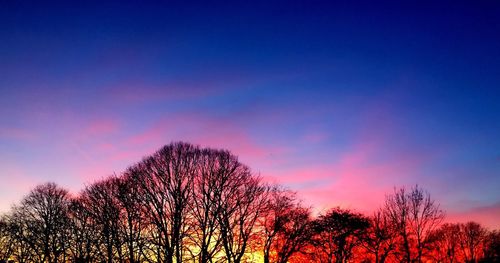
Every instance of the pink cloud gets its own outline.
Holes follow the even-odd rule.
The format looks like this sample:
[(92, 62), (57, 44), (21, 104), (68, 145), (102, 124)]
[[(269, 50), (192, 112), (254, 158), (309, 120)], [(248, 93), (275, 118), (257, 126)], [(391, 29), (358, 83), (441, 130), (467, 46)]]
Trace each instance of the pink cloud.
[(112, 136), (116, 136), (118, 133), (120, 128), (120, 124), (118, 121), (110, 119), (96, 119), (84, 123), (74, 124), (70, 132), (60, 139), (59, 149), (65, 157), (66, 161), (77, 167), (93, 165), (100, 161), (106, 160), (108, 155), (116, 151), (116, 147)]
[(447, 213), (446, 221), (451, 222), (462, 222), (462, 223), (470, 221), (474, 221), (479, 222), (487, 227), (491, 229), (500, 229), (500, 202), (491, 205), (485, 206), (478, 206), (468, 209), (464, 211), (457, 212), (453, 211)]
[[(318, 209), (322, 210), (339, 205), (351, 209), (357, 209), (363, 212), (371, 212), (382, 205), (386, 194), (390, 194), (395, 186), (413, 185), (414, 177), (429, 159), (429, 156), (423, 155), (417, 152), (398, 149), (396, 153), (387, 149), (394, 150), (394, 141), (398, 138), (394, 134), (397, 130), (395, 121), (390, 114), (389, 107), (383, 103), (384, 99), (376, 100), (366, 106), (365, 111), (360, 117), (361, 121), (351, 141), (354, 142), (350, 149), (339, 157), (332, 157), (328, 163), (314, 163), (282, 172), (278, 172), (269, 178), (278, 178), (283, 183), (292, 185), (299, 191), (302, 196)], [(327, 135), (312, 132), (303, 137), (307, 142), (322, 141)]]
[[(349, 208), (370, 213), (382, 205), (386, 195), (392, 193), (394, 187), (409, 186), (422, 182), (417, 181), (417, 177), (420, 173), (421, 168), (425, 166), (434, 156), (398, 145), (398, 139), (401, 135), (397, 120), (392, 115), (392, 105), (388, 102), (393, 101), (401, 94), (396, 93), (383, 93), (365, 105), (364, 112), (360, 113), (358, 128), (351, 140), (354, 143), (349, 150), (326, 165), (320, 166), (320, 169), (325, 169), (330, 172), (322, 174), (331, 177), (329, 181), (324, 178), (318, 178), (325, 183), (317, 187), (307, 187), (300, 191), (305, 197), (321, 207), (343, 206)], [(305, 172), (300, 172), (293, 176), (303, 177)], [(309, 175), (310, 180), (319, 180), (315, 176)], [(432, 178), (426, 183), (432, 183)]]
[(303, 190), (299, 190), (305, 197), (321, 207), (344, 206), (348, 208), (354, 208), (364, 212), (370, 212), (382, 205), (386, 194), (391, 192), (394, 186), (404, 184), (405, 179), (404, 176), (413, 172), (416, 168), (419, 162), (418, 160), (408, 161), (400, 160), (396, 166), (388, 163), (372, 163), (371, 147), (357, 149), (355, 152), (347, 154), (336, 163), (328, 167), (320, 167), (319, 169), (329, 172), (319, 172), (320, 177), (314, 175), (316, 168), (309, 173), (300, 172), (292, 175), (301, 178), (306, 178), (310, 181), (322, 182), (319, 187), (307, 187)]
[(292, 185), (298, 188), (302, 185), (312, 184), (325, 182), (333, 179), (333, 174), (332, 167), (327, 165), (323, 166), (319, 165), (317, 166), (306, 166), (295, 168), (291, 168), (279, 169), (272, 172), (267, 172), (263, 173), (265, 180), (269, 182), (280, 183), (284, 183), (288, 185)]

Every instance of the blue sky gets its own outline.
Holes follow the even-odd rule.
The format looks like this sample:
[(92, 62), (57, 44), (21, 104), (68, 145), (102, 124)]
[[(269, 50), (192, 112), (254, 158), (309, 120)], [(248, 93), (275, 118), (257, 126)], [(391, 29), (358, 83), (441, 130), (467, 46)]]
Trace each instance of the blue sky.
[(33, 3), (11, 0), (0, 3), (0, 197), (0, 209), (5, 211), (37, 183), (55, 181), (77, 193), (86, 183), (119, 172), (170, 141), (183, 140), (209, 147), (227, 148), (267, 180), (279, 182), (297, 191), (309, 203), (320, 209), (338, 205), (368, 211), (382, 202), (384, 195), (397, 186), (419, 184), (430, 191), (448, 212), (450, 220), (474, 219), (497, 228), (500, 214), (500, 98), (500, 4), (495, 1), (386, 2), (272, 1), (192, 3), (168, 2), (71, 2)]

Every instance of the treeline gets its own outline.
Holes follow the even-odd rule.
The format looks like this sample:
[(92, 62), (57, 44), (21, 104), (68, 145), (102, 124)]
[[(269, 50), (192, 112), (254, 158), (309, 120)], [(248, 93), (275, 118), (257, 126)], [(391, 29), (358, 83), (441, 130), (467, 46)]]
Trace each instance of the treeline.
[(167, 262), (198, 262), (202, 263), (225, 262), (278, 262), (480, 262), (500, 262), (500, 231), (488, 231), (478, 223), (455, 224), (443, 223), (444, 213), (426, 191), (416, 186), (410, 189), (400, 188), (389, 194), (379, 210), (371, 216), (340, 208), (334, 208), (316, 217), (311, 215), (311, 208), (303, 206), (294, 193), (279, 186), (266, 184), (228, 151), (203, 148), (185, 143), (173, 143), (129, 168), (122, 175), (110, 177), (87, 186), (75, 197), (52, 182), (37, 186), (6, 214), (0, 218), (0, 261), (27, 262)]

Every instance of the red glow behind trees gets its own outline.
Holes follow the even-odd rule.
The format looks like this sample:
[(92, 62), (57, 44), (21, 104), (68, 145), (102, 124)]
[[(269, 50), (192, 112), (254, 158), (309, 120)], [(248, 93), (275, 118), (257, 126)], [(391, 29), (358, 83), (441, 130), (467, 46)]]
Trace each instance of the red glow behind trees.
[(22, 262), (125, 262), (129, 263), (150, 262), (197, 262), (201, 263), (228, 262), (234, 263), (260, 261), (267, 263), (304, 262), (452, 262), (498, 262), (500, 258), (500, 236), (498, 231), (489, 231), (477, 223), (455, 224), (442, 224), (444, 214), (428, 192), (417, 186), (409, 190), (399, 188), (386, 197), (385, 205), (370, 217), (351, 210), (335, 208), (313, 219), (310, 208), (303, 207), (295, 194), (279, 186), (269, 186), (228, 151), (203, 148), (185, 143), (172, 143), (132, 166), (119, 176), (112, 176), (87, 186), (79, 195), (72, 197), (63, 189), (52, 183), (36, 186), (10, 213), (0, 218), (0, 262), (11, 259)]

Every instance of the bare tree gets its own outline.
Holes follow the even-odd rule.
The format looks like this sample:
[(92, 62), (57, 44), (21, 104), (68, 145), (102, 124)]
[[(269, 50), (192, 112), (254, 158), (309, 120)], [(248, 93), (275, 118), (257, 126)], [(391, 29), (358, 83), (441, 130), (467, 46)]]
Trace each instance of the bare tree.
[(12, 256), (14, 260), (20, 263), (33, 262), (40, 261), (41, 259), (35, 236), (33, 232), (29, 227), (29, 222), (18, 216), (20, 215), (18, 206), (13, 206), (10, 213), (6, 216), (6, 220), (11, 242), (13, 247)]
[(99, 241), (98, 232), (99, 229), (94, 220), (90, 208), (86, 207), (89, 203), (79, 197), (71, 200), (69, 208), (70, 227), (69, 249), (70, 256), (73, 262), (78, 263), (94, 262), (97, 258)]
[(116, 261), (123, 262), (124, 258), (123, 251), (123, 239), (121, 236), (121, 227), (122, 227), (120, 218), (121, 208), (117, 200), (114, 198), (117, 190), (117, 186), (116, 182), (117, 178), (113, 177), (109, 177), (108, 179), (97, 182), (89, 186), (82, 192), (80, 196), (83, 207), (87, 208), (86, 212), (89, 213), (95, 227), (96, 243), (97, 250), (99, 253), (97, 256), (101, 261), (110, 263)]
[(409, 230), (409, 226), (410, 202), (408, 198), (406, 189), (404, 187), (394, 190), (394, 194), (386, 197), (385, 204), (384, 208), (388, 215), (390, 220), (395, 226), (401, 240), (401, 247), (400, 249), (403, 255), (400, 260), (402, 262), (406, 262), (410, 263), (412, 261), (411, 246), (410, 244), (411, 234)]
[(199, 152), (198, 148), (192, 145), (185, 143), (176, 143), (165, 146), (152, 156), (144, 159), (141, 163), (129, 169), (128, 173), (133, 183), (139, 187), (140, 195), (138, 201), (148, 211), (147, 215), (151, 228), (152, 240), (155, 244), (154, 249), (155, 261), (171, 263), (174, 262), (182, 262), (184, 258), (185, 246), (185, 241), (189, 225), (186, 223), (188, 219), (188, 205), (191, 201), (191, 193), (195, 175), (197, 171), (197, 164)]
[(268, 206), (264, 215), (261, 219), (262, 231), (264, 263), (268, 263), (277, 256), (272, 254), (272, 253), (280, 249), (275, 247), (276, 239), (280, 238), (279, 235), (283, 230), (285, 222), (289, 221), (289, 216), (291, 211), (294, 207), (296, 198), (294, 193), (283, 189), (275, 185), (270, 191)]
[(194, 179), (194, 186), (192, 189), (192, 202), (190, 208), (192, 211), (192, 224), (193, 232), (190, 238), (190, 242), (194, 248), (191, 252), (192, 256), (200, 263), (212, 262), (212, 258), (221, 251), (221, 240), (218, 216), (221, 209), (222, 189), (224, 189), (226, 168), (220, 160), (219, 151), (208, 149), (204, 149), (200, 151), (200, 156), (197, 167), (197, 175)]
[(222, 155), (221, 158), (224, 158), (225, 166), (228, 173), (224, 175), (227, 176), (220, 200), (220, 209), (217, 218), (220, 229), (222, 246), (225, 252), (225, 260), (229, 263), (233, 262), (237, 263), (241, 262), (248, 248), (249, 243), (251, 240), (256, 222), (265, 206), (267, 190), (261, 183), (260, 178), (253, 176), (248, 168), (240, 163), (232, 155)]
[[(418, 185), (411, 189), (409, 192), (403, 187), (394, 191), (394, 194), (387, 197), (385, 207), (391, 219), (397, 227), (402, 241), (403, 261), (410, 262), (414, 261), (421, 262), (423, 261), (424, 252), (427, 248), (429, 241), (428, 237), (431, 232), (438, 227), (444, 218), (444, 213), (435, 202), (431, 198), (428, 192), (418, 187)], [(413, 249), (417, 255), (412, 254)]]
[(0, 217), (0, 262), (11, 260), (21, 263), (42, 262), (48, 263), (69, 262), (79, 263), (102, 262), (140, 263), (147, 262), (177, 263), (184, 262), (213, 263), (223, 262), (236, 263), (254, 261), (258, 250), (262, 251), (264, 263), (311, 262), (406, 262), (411, 263), (428, 261), (447, 262), (498, 262), (500, 257), (500, 235), (498, 231), (489, 231), (475, 221), (464, 224), (441, 224), (444, 214), (426, 191), (416, 186), (407, 191), (403, 186), (387, 196), (383, 207), (370, 217), (349, 210), (334, 208), (312, 220), (310, 208), (304, 208), (294, 193), (277, 186), (269, 187), (235, 156), (228, 151), (200, 147), (181, 142), (167, 145), (126, 170), (123, 174), (112, 176), (89, 185), (76, 198), (71, 198), (67, 191), (52, 183), (37, 186), (5, 215)]
[(116, 180), (117, 188), (115, 192), (115, 198), (121, 208), (120, 218), (121, 222), (121, 236), (126, 247), (127, 254), (126, 258), (127, 262), (132, 263), (141, 262), (144, 254), (143, 248), (145, 247), (145, 231), (147, 222), (145, 218), (147, 212), (145, 208), (139, 200), (143, 197), (143, 192), (141, 188), (136, 187), (135, 181), (127, 174), (125, 174)]
[[(65, 261), (67, 246), (66, 248), (68, 228), (68, 215), (69, 195), (67, 191), (59, 187), (53, 183), (46, 183), (35, 187), (21, 202), (20, 206), (14, 208), (12, 218), (15, 219), (12, 224), (14, 235), (18, 240), (20, 245), (25, 244), (33, 251), (33, 256), (41, 262), (56, 263)], [(20, 251), (18, 258), (25, 257), (20, 254), (28, 254)]]

